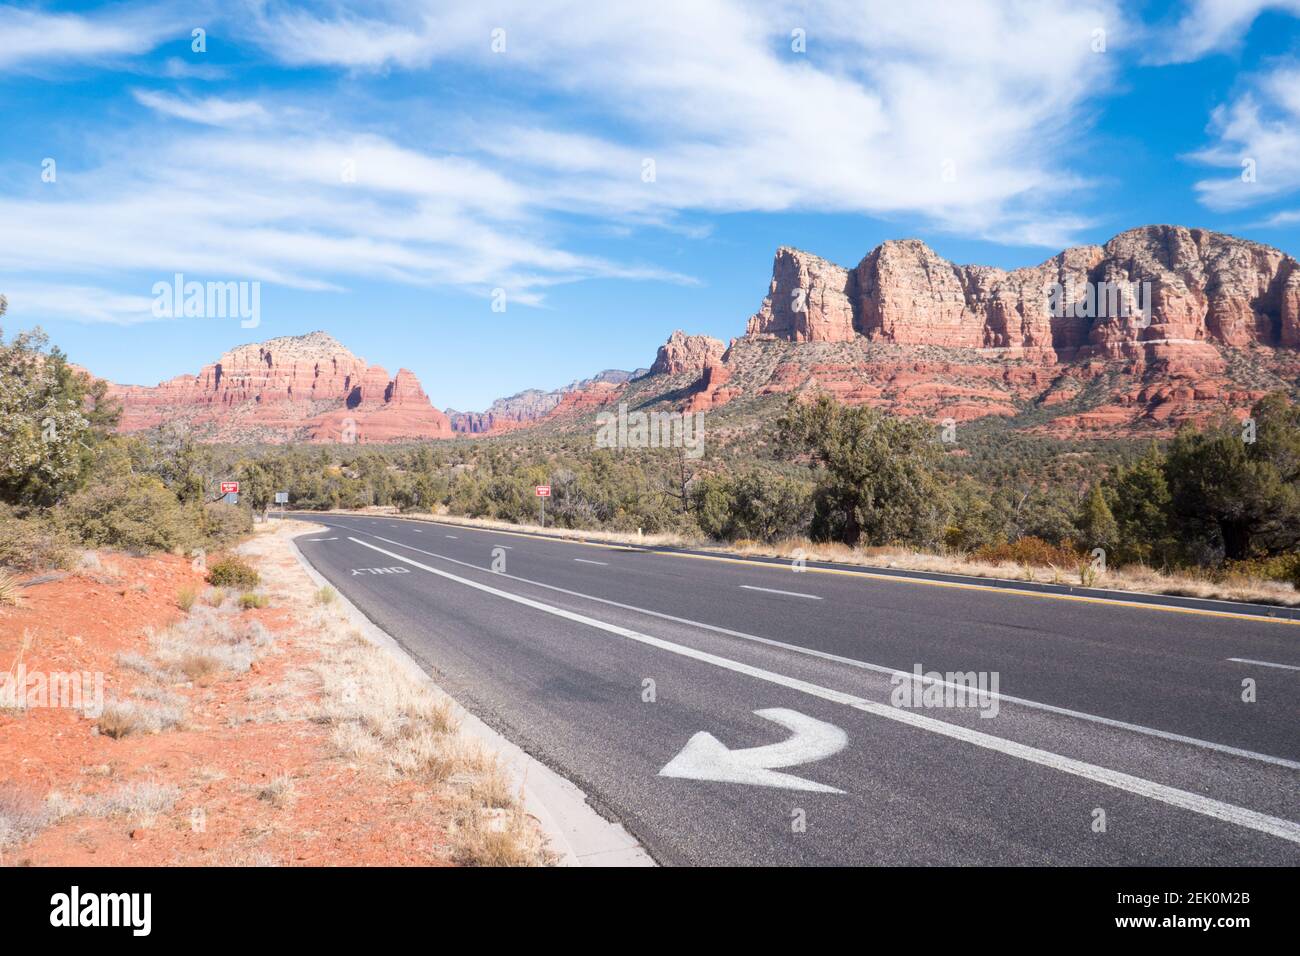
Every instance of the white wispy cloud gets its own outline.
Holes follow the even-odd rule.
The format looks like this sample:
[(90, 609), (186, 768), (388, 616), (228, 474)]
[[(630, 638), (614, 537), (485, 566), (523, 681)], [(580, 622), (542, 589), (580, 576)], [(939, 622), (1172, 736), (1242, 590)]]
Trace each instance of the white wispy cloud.
[(71, 285), (63, 283), (18, 280), (5, 283), (5, 294), (9, 303), (9, 316), (20, 325), (35, 324), (52, 319), (127, 325), (151, 320), (152, 296), (125, 294), (97, 286)]
[(130, 10), (123, 13), (102, 15), (57, 13), (0, 4), (0, 68), (19, 68), (76, 61), (91, 61), (144, 53), (154, 49), (163, 38), (177, 31), (175, 16), (151, 9)]
[(1230, 102), (1216, 108), (1211, 115), (1210, 130), (1214, 141), (1189, 156), (1195, 161), (1232, 170), (1230, 175), (1200, 180), (1195, 186), (1199, 199), (1213, 210), (1232, 210), (1257, 205), (1300, 190), (1300, 63), (1288, 61), (1257, 77), (1250, 87)]
[[(148, 147), (112, 152), (112, 162), (44, 187), (36, 196), (0, 197), (0, 244), (8, 250), (2, 272), (14, 277), (82, 275), (139, 276), (139, 293), (179, 271), (200, 279), (265, 281), (303, 290), (340, 290), (357, 279), (378, 279), (416, 286), (457, 288), (487, 297), (496, 287), (505, 289), (512, 303), (541, 304), (546, 287), (592, 277), (691, 282), (678, 273), (567, 252), (551, 239), (523, 193), (500, 175), (463, 158), (425, 155), (375, 136), (338, 129), (266, 139), (247, 132), (201, 128), (197, 131), (149, 142)], [(73, 283), (58, 300), (61, 315), (68, 315), (79, 294), (86, 293), (84, 319), (91, 321), (125, 321), (91, 285)], [(138, 307), (140, 301), (122, 293), (116, 305)], [(36, 302), (54, 302), (48, 291)]]
[[(1089, 224), (1075, 202), (1085, 184), (1068, 164), (1093, 99), (1108, 89), (1128, 27), (1111, 0), (974, 0), (961, 4), (827, 1), (742, 3), (737, 0), (661, 0), (650, 17), (641, 5), (508, 2), (487, 13), (477, 5), (446, 2), (335, 3), (312, 7), (250, 2), (251, 19), (226, 24), (225, 43), (255, 41), (284, 67), (335, 67), (343, 90), (354, 80), (412, 70), (425, 83), (396, 83), (378, 118), (348, 100), (276, 84), (272, 93), (194, 96), (180, 91), (134, 89), (144, 120), (94, 144), (99, 163), (35, 192), (0, 196), (0, 242), (8, 251), (3, 269), (16, 277), (73, 277), (58, 303), (65, 311), (82, 295), (88, 321), (122, 321), (154, 281), (180, 271), (197, 278), (262, 280), (300, 289), (337, 290), (363, 278), (488, 294), (505, 287), (512, 302), (540, 305), (554, 286), (593, 277), (691, 282), (676, 271), (566, 249), (566, 225), (576, 217), (604, 236), (656, 227), (699, 236), (711, 214), (749, 211), (858, 213), (877, 216), (920, 216), (958, 234), (1060, 248)], [(427, 129), (404, 114), (436, 101), (438, 124)], [(105, 276), (141, 276), (140, 289), (104, 291)], [(190, 68), (163, 64), (163, 73), (189, 79)], [(493, 53), (493, 30), (504, 30), (504, 52)], [(493, 90), (528, 89), (518, 102)], [(159, 124), (159, 116), (194, 125)]]
[[(1070, 219), (1070, 193), (1082, 184), (1065, 164), (1066, 147), (1086, 121), (1085, 105), (1111, 81), (1113, 55), (1125, 42), (1125, 21), (1107, 0), (896, 4), (893, 0), (743, 3), (727, 0), (664, 0), (650, 17), (640, 5), (568, 3), (498, 3), (490, 11), (466, 4), (421, 2), (358, 6), (331, 4), (318, 13), (274, 3), (263, 8), (257, 40), (284, 63), (362, 70), (417, 69), (433, 65), (485, 71), (574, 100), (624, 132), (620, 136), (567, 126), (549, 116), (542, 128), (499, 128), (480, 145), (521, 167), (521, 175), (558, 206), (652, 219), (677, 211), (815, 210), (886, 215), (919, 213), (956, 232), (983, 236), (1019, 234), (1053, 245), (1073, 238), (1058, 224)], [(644, 158), (655, 160), (655, 183), (641, 181)], [(792, 51), (794, 30), (804, 30), (805, 53)], [(504, 31), (504, 52), (492, 52), (495, 30)], [(1096, 52), (1097, 30), (1105, 30), (1106, 52)]]
[(1166, 28), (1152, 28), (1147, 35), (1147, 45), (1151, 50), (1147, 60), (1157, 63), (1183, 63), (1195, 61), (1211, 53), (1232, 50), (1242, 41), (1256, 18), (1269, 10), (1300, 15), (1300, 0), (1190, 0), (1173, 25)]
[(218, 97), (187, 98), (157, 91), (133, 90), (133, 96), (141, 104), (161, 114), (201, 124), (215, 126), (248, 125), (261, 123), (269, 119), (269, 114), (261, 104), (254, 100), (235, 100)]

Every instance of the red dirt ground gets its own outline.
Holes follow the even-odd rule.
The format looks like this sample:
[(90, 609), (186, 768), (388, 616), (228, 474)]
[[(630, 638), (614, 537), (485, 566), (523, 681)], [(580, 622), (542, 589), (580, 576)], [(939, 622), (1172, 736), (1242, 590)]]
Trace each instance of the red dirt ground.
[[(46, 865), (437, 865), (447, 863), (446, 809), (439, 797), (413, 781), (389, 779), (334, 754), (327, 727), (311, 721), (312, 680), (303, 670), (319, 658), (305, 627), (306, 605), (239, 612), (244, 617), (261, 621), (277, 638), (245, 674), (217, 676), (170, 688), (188, 701), (184, 729), (115, 739), (95, 733), (95, 721), (69, 708), (0, 709), (0, 792), (35, 806), (55, 791), (76, 800), (142, 781), (174, 785), (182, 791), (173, 809), (154, 817), (69, 815), (22, 844), (0, 850), (0, 863)], [(21, 652), (27, 671), (103, 671), (106, 697), (126, 697), (147, 678), (116, 663), (119, 652), (149, 653), (146, 628), (162, 628), (183, 617), (176, 596), (183, 587), (205, 590), (203, 579), (183, 557), (103, 555), (103, 570), (78, 572), (24, 589), (24, 607), (0, 607), (0, 668), (9, 669)], [(293, 777), (295, 796), (279, 808), (258, 793), (282, 773)], [(226, 721), (276, 709), (291, 717), (266, 723)], [(284, 687), (302, 685), (301, 696), (284, 693)], [(248, 696), (255, 688), (267, 689), (266, 697)], [(295, 564), (287, 552), (276, 559)]]

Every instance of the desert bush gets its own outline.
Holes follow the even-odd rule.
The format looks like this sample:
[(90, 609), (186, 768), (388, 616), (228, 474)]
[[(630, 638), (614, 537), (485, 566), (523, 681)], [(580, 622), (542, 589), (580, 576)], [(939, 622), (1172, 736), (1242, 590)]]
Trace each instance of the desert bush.
[(197, 595), (197, 591), (192, 587), (186, 586), (178, 589), (177, 600), (177, 604), (180, 609), (188, 613), (194, 605)]
[(39, 513), (24, 515), (8, 505), (0, 504), (0, 566), (20, 571), (29, 571), (57, 567), (66, 567), (71, 564), (74, 550), (68, 535), (60, 530), (47, 516)]
[(260, 582), (260, 577), (257, 571), (245, 562), (235, 556), (229, 556), (219, 560), (210, 566), (207, 578), (208, 583), (216, 587), (247, 588), (256, 587)]
[(176, 497), (154, 476), (129, 475), (97, 483), (73, 494), (60, 514), (65, 528), (87, 545), (138, 551), (168, 550), (191, 543), (195, 539), (196, 531)]
[(267, 606), (269, 602), (265, 595), (254, 592), (245, 592), (240, 596), (239, 603), (241, 608), (245, 610), (263, 608)]
[(317, 604), (324, 605), (328, 605), (333, 603), (337, 598), (337, 592), (331, 587), (327, 585), (320, 588), (316, 593), (315, 599)]
[(201, 525), (204, 535), (212, 545), (221, 546), (232, 544), (252, 531), (253, 524), (251, 509), (218, 503), (205, 505), (202, 512)]
[(1228, 562), (1224, 566), (1224, 578), (1240, 578), (1275, 581), (1290, 584), (1300, 591), (1300, 551), (1266, 558), (1259, 558)]

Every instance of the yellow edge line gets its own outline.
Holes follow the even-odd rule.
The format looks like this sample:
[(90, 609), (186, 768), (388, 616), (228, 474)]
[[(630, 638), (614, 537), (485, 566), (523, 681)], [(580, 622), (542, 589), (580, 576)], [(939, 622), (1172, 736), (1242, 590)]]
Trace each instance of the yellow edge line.
[[(831, 568), (807, 567), (804, 572), (841, 575), (881, 581), (982, 591), (1006, 595), (1069, 601), (1252, 621), (1295, 625), (1300, 623), (1293, 619), (1125, 600), (1025, 590), (1016, 588), (929, 579), (878, 573), (866, 570), (859, 571)], [(439, 521), (400, 517), (399, 520), (461, 528), (483, 532), (617, 550), (631, 548), (659, 555), (717, 561), (784, 570), (783, 566), (745, 558), (719, 555), (692, 554), (631, 545), (588, 541)], [(389, 517), (356, 515), (356, 517)]]

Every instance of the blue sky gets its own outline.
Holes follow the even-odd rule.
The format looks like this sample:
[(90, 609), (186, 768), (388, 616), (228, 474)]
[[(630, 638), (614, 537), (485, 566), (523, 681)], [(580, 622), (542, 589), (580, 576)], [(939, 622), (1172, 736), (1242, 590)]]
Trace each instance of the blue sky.
[[(524, 387), (555, 387), (605, 368), (646, 366), (673, 328), (730, 338), (763, 299), (775, 247), (793, 244), (850, 267), (883, 239), (920, 237), (949, 259), (1008, 267), (1036, 264), (1070, 243), (1102, 242), (1125, 228), (1162, 221), (1219, 229), (1300, 253), (1300, 0), (1124, 4), (1095, 0), (917, 2), (661, 0), (655, 4), (350, 2), (129, 3), (0, 5), (0, 250), (0, 291), (9, 297), (8, 332), (40, 323), (74, 360), (117, 382), (147, 384), (197, 369), (236, 344), (323, 328), (370, 362), (414, 370), (435, 404), (473, 410)], [(260, 282), (260, 326), (249, 330), (233, 318), (155, 318), (152, 287), (179, 272), (195, 282)], [(504, 290), (505, 311), (492, 311), (494, 290)]]

